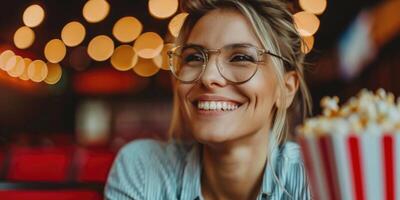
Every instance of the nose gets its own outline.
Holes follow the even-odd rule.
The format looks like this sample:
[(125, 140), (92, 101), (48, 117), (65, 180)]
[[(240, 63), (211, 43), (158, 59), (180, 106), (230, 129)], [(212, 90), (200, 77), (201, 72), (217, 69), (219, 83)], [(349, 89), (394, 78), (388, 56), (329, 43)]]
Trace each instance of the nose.
[(201, 83), (206, 87), (210, 89), (217, 87), (222, 87), (226, 85), (227, 83), (227, 81), (221, 75), (219, 71), (218, 70), (218, 63), (217, 54), (214, 54), (210, 56), (208, 62), (205, 67), (204, 71), (201, 78), (200, 79)]

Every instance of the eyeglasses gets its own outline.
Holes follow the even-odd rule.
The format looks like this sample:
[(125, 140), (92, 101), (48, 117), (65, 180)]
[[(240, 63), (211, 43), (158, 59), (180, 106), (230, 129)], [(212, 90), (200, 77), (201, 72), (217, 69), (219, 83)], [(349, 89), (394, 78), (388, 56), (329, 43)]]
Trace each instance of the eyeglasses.
[(217, 57), (216, 62), (218, 71), (223, 78), (232, 83), (239, 84), (249, 81), (256, 73), (259, 65), (265, 63), (264, 55), (268, 54), (281, 59), (286, 62), (290, 62), (288, 60), (282, 57), (264, 49), (260, 49), (250, 44), (232, 44), (219, 49), (207, 49), (197, 45), (178, 46), (168, 51), (170, 69), (175, 77), (180, 81), (184, 83), (192, 83), (198, 81), (204, 72), (208, 62), (211, 53), (216, 53)]

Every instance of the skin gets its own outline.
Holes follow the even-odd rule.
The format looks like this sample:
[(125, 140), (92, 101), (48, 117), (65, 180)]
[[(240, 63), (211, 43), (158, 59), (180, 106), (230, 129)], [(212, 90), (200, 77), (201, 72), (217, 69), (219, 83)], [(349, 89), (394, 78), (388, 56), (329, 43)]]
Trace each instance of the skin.
[[(285, 108), (290, 105), (299, 86), (297, 73), (292, 72), (286, 73), (284, 78), (285, 82), (285, 91), (279, 91), (277, 79), (269, 56), (265, 57), (265, 64), (259, 67), (258, 71), (252, 79), (245, 83), (237, 85), (228, 83), (217, 71), (216, 60), (216, 54), (211, 54), (205, 72), (199, 81), (190, 84), (176, 83), (176, 89), (181, 105), (181, 112), (185, 124), (189, 125), (188, 130), (197, 141), (203, 144), (202, 153), (202, 170), (201, 181), (202, 195), (206, 200), (243, 199), (256, 199), (260, 189), (267, 156), (268, 138), (273, 110), (280, 101), (280, 95), (286, 95)], [(237, 11), (216, 9), (210, 12), (201, 18), (194, 26), (188, 38), (187, 43), (200, 45), (209, 49), (218, 49), (224, 46), (235, 43), (249, 43), (261, 49), (262, 47), (249, 21)], [(198, 113), (197, 105), (193, 103), (200, 95), (217, 95), (231, 99), (241, 104), (237, 110), (218, 115), (203, 115)]]

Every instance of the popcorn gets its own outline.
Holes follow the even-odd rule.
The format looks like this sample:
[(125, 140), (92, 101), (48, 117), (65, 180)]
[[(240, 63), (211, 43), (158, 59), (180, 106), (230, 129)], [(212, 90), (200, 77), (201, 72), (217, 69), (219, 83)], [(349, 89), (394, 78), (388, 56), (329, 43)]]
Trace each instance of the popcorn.
[(327, 200), (336, 199), (356, 200), (361, 199), (400, 199), (400, 98), (395, 99), (395, 95), (379, 88), (375, 93), (364, 89), (341, 106), (339, 106), (339, 97), (324, 97), (321, 101), (322, 115), (308, 119), (296, 130), (301, 134), (298, 141), (301, 145), (301, 149), (311, 186), (311, 190), (315, 199)]
[(338, 102), (339, 104), (339, 98), (336, 96), (332, 98), (330, 97), (324, 97), (321, 101), (321, 106), (325, 108), (324, 109), (323, 112), (324, 116), (332, 116), (332, 115), (337, 113), (339, 109)]
[(342, 133), (345, 131), (348, 133), (360, 134), (366, 132), (372, 124), (380, 127), (383, 130), (380, 132), (400, 132), (400, 99), (399, 97), (395, 103), (395, 97), (393, 93), (388, 93), (383, 89), (379, 89), (374, 93), (365, 89), (364, 89), (355, 97), (353, 97), (341, 107), (339, 107), (339, 97), (324, 97), (321, 101), (322, 111), (323, 115), (310, 119), (306, 120), (303, 126), (298, 128), (298, 132), (305, 134), (313, 134), (317, 135)]

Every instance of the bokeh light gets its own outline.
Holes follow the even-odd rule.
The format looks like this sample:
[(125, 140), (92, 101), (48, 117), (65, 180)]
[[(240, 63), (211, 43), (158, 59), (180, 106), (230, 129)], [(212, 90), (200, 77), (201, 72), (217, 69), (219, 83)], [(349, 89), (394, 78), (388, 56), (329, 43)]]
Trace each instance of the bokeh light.
[(160, 68), (164, 70), (169, 70), (169, 59), (167, 53), (170, 50), (174, 47), (174, 44), (170, 43), (166, 43), (168, 44), (165, 44), (163, 49), (159, 55), (153, 58), (153, 62)]
[(156, 66), (152, 59), (147, 59), (139, 58), (138, 63), (134, 66), (133, 71), (138, 75), (144, 77), (149, 77), (155, 75), (160, 69), (160, 68)]
[(45, 83), (50, 84), (55, 84), (61, 79), (62, 75), (62, 70), (61, 66), (57, 63), (47, 63), (48, 71), (47, 77), (44, 80)]
[(23, 59), (21, 56), (15, 55), (11, 57), (10, 57), (7, 62), (3, 69), (4, 70), (8, 72), (12, 70), (17, 64), (19, 61)]
[(35, 39), (35, 34), (32, 29), (26, 26), (22, 26), (24, 27), (21, 27), (15, 32), (14, 37), (14, 43), (17, 48), (21, 49), (25, 49), (30, 47), (33, 43)]
[(96, 23), (101, 21), (105, 19), (109, 13), (110, 9), (110, 7), (109, 3), (105, 0), (88, 0), (84, 6), (83, 9), (83, 15), (86, 20), (91, 23)]
[[(19, 77), (24, 73), (26, 66), (24, 60), (21, 56), (16, 56), (16, 62), (12, 68), (12, 69), (8, 71), (8, 74), (12, 77)], [(11, 60), (10, 58), (9, 62)]]
[(5, 70), (5, 67), (8, 61), (11, 57), (15, 56), (15, 53), (14, 52), (10, 50), (7, 50), (3, 52), (0, 55), (0, 68), (3, 70)]
[(57, 63), (62, 61), (64, 58), (66, 54), (66, 48), (64, 44), (61, 40), (57, 39), (51, 39), (46, 45), (44, 50), (44, 54), (47, 60), (53, 63)]
[(320, 23), (319, 19), (313, 14), (309, 12), (303, 11), (297, 13), (293, 16), (296, 27), (298, 31), (301, 36), (311, 36), (318, 30)]
[(114, 49), (114, 45), (113, 40), (109, 37), (105, 35), (100, 35), (98, 36), (97, 36), (90, 41), (88, 48), (88, 53), (91, 58), (97, 61), (104, 61), (111, 57), (113, 53)]
[(74, 21), (65, 25), (62, 30), (61, 34), (61, 38), (65, 45), (70, 47), (74, 47), (78, 45), (84, 40), (86, 33), (85, 27), (79, 22), (75, 21)]
[(116, 22), (113, 28), (113, 34), (115, 38), (119, 41), (123, 43), (126, 43), (134, 41), (140, 34), (142, 31), (143, 27), (140, 21), (134, 17), (128, 16), (120, 19)]
[(173, 37), (178, 37), (180, 30), (185, 20), (188, 15), (188, 13), (181, 13), (173, 17), (168, 26), (169, 31)]
[(314, 43), (314, 36), (310, 36), (306, 37), (302, 37), (303, 41), (301, 47), (301, 51), (306, 54), (310, 52), (312, 50)]
[(153, 17), (162, 19), (167, 18), (173, 15), (177, 10), (179, 5), (178, 0), (149, 0), (148, 5), (149, 11), (150, 13)]
[(36, 4), (32, 5), (27, 8), (26, 9), (23, 14), (23, 21), (26, 26), (31, 27), (31, 28), (36, 27), (42, 23), (44, 19), (45, 14), (44, 9), (40, 6)]
[(327, 1), (325, 0), (299, 0), (299, 4), (302, 9), (311, 13), (318, 14), (322, 14), (325, 10), (327, 5)]
[(148, 59), (156, 57), (162, 51), (163, 47), (163, 40), (157, 33), (151, 32), (146, 32), (137, 38), (134, 44), (134, 49), (138, 55), (139, 56), (143, 58)]
[(32, 60), (28, 58), (24, 58), (23, 61), (24, 62), (20, 62), (16, 65), (24, 65), (24, 72), (18, 77), (22, 80), (26, 80), (25, 81), (29, 80), (28, 72), (28, 68), (30, 64), (32, 61)]
[(161, 69), (162, 65), (163, 59), (161, 54), (157, 55), (156, 57), (152, 58), (153, 63), (159, 68)]
[(40, 60), (35, 60), (30, 63), (28, 67), (28, 78), (35, 82), (41, 82), (46, 78), (48, 73), (48, 69), (46, 64), (44, 61)]
[(128, 45), (122, 45), (118, 47), (117, 47), (114, 52), (111, 58), (111, 63), (114, 68), (120, 71), (126, 71), (132, 69), (136, 64), (138, 60), (138, 57), (133, 49), (133, 47)]

